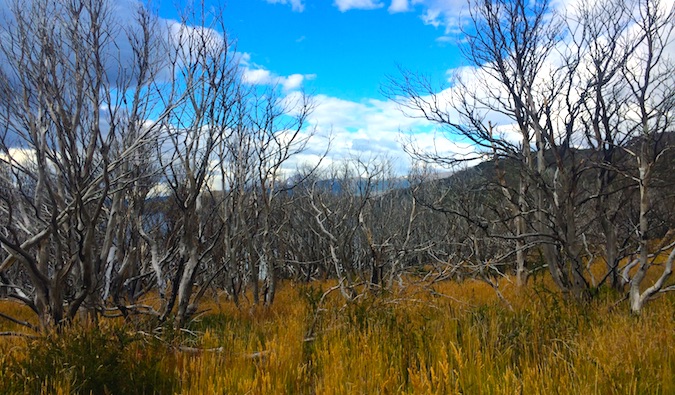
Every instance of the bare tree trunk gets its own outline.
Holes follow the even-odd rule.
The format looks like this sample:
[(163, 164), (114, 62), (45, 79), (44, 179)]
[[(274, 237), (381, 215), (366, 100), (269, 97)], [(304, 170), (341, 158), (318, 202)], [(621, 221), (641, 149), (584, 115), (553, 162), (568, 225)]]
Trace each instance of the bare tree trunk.
[[(669, 116), (675, 109), (675, 102), (671, 100), (675, 93), (675, 82), (672, 78), (675, 59), (669, 56), (667, 49), (673, 42), (672, 34), (675, 30), (675, 6), (662, 7), (658, 1), (642, 0), (638, 3), (639, 15), (636, 19), (637, 30), (643, 47), (635, 58), (636, 67), (623, 70), (625, 79), (632, 93), (630, 100), (639, 121), (634, 123), (633, 131), (639, 142), (636, 152), (627, 149), (628, 153), (633, 155), (638, 165), (638, 174), (635, 180), (639, 188), (638, 247), (638, 267), (630, 282), (629, 291), (629, 299), (631, 310), (634, 314), (639, 314), (647, 301), (662, 290), (666, 282), (672, 273), (672, 266), (675, 255), (675, 247), (668, 257), (659, 277), (652, 285), (641, 291), (648, 272), (653, 266), (650, 260), (649, 241), (650, 222), (648, 216), (652, 206), (650, 194), (653, 189), (652, 181), (654, 166), (669, 148), (668, 141), (661, 142), (664, 133), (672, 132), (672, 121)], [(661, 248), (654, 255), (662, 253)]]
[(185, 267), (179, 280), (179, 283), (177, 295), (177, 311), (174, 326), (177, 328), (182, 328), (185, 324), (187, 319), (193, 312), (190, 305), (193, 285), (197, 268), (199, 263), (197, 251), (196, 250), (190, 241), (186, 241), (181, 248), (187, 254)]

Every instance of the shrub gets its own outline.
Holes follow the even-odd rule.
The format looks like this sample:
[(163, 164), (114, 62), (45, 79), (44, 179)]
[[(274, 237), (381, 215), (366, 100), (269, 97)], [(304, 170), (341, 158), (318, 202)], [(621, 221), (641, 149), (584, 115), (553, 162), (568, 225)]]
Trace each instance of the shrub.
[(66, 329), (62, 334), (51, 334), (33, 341), (28, 346), (23, 357), (8, 360), (3, 370), (3, 381), (0, 385), (0, 393), (55, 393), (68, 387), (72, 393), (85, 394), (143, 394), (172, 393), (178, 381), (172, 371), (171, 357), (159, 341), (141, 342), (138, 337), (127, 334), (122, 329), (110, 330), (96, 329)]

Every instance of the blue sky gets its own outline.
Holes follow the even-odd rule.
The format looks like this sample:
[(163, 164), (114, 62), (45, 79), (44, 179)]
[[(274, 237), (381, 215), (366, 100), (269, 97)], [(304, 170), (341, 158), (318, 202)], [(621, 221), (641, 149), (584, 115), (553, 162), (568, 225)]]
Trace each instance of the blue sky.
[(302, 12), (287, 4), (271, 4), (264, 0), (231, 0), (226, 3), (225, 15), (230, 34), (236, 39), (239, 51), (250, 54), (252, 62), (279, 75), (303, 74), (316, 76), (307, 87), (320, 93), (349, 100), (379, 97), (379, 87), (386, 75), (395, 73), (397, 64), (416, 70), (424, 71), (442, 78), (446, 70), (457, 65), (459, 60), (455, 46), (436, 40), (445, 34), (443, 26), (436, 27), (424, 23), (420, 14), (421, 8), (403, 13), (391, 13), (384, 7), (370, 10), (354, 9), (340, 11), (336, 5), (327, 0), (306, 0)]
[[(448, 71), (461, 65), (462, 60), (456, 43), (461, 39), (458, 29), (461, 11), (466, 8), (466, 0), (204, 0), (207, 8), (222, 9), (228, 36), (235, 44), (241, 60), (244, 79), (248, 84), (281, 86), (280, 91), (291, 99), (302, 92), (311, 95), (316, 106), (307, 123), (306, 133), (315, 132), (305, 152), (295, 158), (289, 167), (318, 162), (330, 140), (330, 155), (323, 163), (338, 162), (345, 158), (358, 157), (363, 160), (391, 158), (397, 173), (404, 174), (409, 168), (411, 162), (401, 143), (411, 136), (421, 150), (434, 150), (444, 153), (463, 152), (471, 149), (436, 136), (436, 126), (424, 120), (406, 117), (394, 103), (381, 95), (380, 90), (388, 77), (398, 75), (397, 66), (427, 75), (441, 86), (448, 81)], [(170, 27), (179, 20), (178, 13), (185, 4), (201, 0), (111, 0), (112, 9), (120, 23), (133, 23), (136, 6), (149, 4)], [(10, 0), (0, 0), (0, 16), (8, 16)], [(131, 54), (123, 39), (120, 43), (123, 57)], [(29, 5), (32, 0), (26, 0), (20, 4)], [(0, 18), (0, 25), (7, 20)]]
[[(448, 157), (471, 153), (474, 149), (465, 142), (453, 140), (458, 137), (444, 135), (438, 126), (421, 119), (406, 117), (394, 102), (381, 95), (380, 90), (388, 77), (398, 75), (397, 66), (426, 75), (434, 82), (438, 82), (437, 97), (448, 102), (454, 93), (448, 82), (451, 72), (476, 89), (476, 96), (494, 94), (494, 86), (489, 75), (481, 74), (481, 68), (463, 64), (458, 44), (462, 41), (461, 26), (466, 20), (467, 0), (204, 0), (207, 7), (223, 8), (227, 32), (240, 56), (244, 82), (255, 85), (277, 86), (291, 101), (303, 91), (312, 96), (316, 106), (307, 123), (306, 133), (316, 131), (305, 152), (295, 158), (290, 167), (317, 162), (330, 141), (329, 163), (356, 156), (363, 160), (390, 158), (398, 174), (405, 174), (412, 162), (402, 147), (404, 142), (412, 143), (418, 150)], [(193, 0), (152, 0), (149, 4), (169, 26), (176, 26), (181, 5)], [(136, 0), (110, 0), (119, 22), (132, 24), (135, 8), (148, 2)], [(493, 111), (489, 118), (509, 140), (518, 141), (510, 118)], [(577, 3), (589, 0), (551, 0), (551, 5), (563, 14)], [(8, 5), (14, 0), (0, 0), (0, 26), (7, 21)], [(120, 40), (121, 56), (131, 56), (129, 45)], [(675, 42), (670, 42), (669, 55), (675, 54)], [(22, 0), (21, 5), (29, 5), (32, 0)], [(661, 7), (671, 7), (666, 0)]]
[[(465, 0), (231, 0), (224, 3), (207, 1), (207, 5), (224, 5), (224, 17), (230, 38), (235, 41), (238, 52), (244, 55), (244, 75), (250, 83), (282, 85), (285, 94), (291, 95), (302, 90), (314, 96), (317, 107), (308, 124), (319, 132), (306, 153), (297, 158), (298, 162), (314, 162), (323, 151), (329, 134), (332, 138), (330, 160), (334, 161), (353, 156), (369, 158), (386, 157), (393, 159), (399, 172), (406, 172), (410, 162), (401, 145), (404, 136), (413, 133), (419, 145), (428, 148), (447, 143), (434, 140), (434, 126), (422, 120), (406, 118), (394, 104), (381, 95), (380, 90), (388, 76), (397, 76), (399, 66), (428, 75), (440, 83), (447, 81), (448, 70), (458, 67), (462, 62), (457, 43), (461, 36), (458, 32), (460, 10), (465, 7)], [(168, 1), (159, 8), (160, 16), (167, 19), (177, 19), (175, 4)]]

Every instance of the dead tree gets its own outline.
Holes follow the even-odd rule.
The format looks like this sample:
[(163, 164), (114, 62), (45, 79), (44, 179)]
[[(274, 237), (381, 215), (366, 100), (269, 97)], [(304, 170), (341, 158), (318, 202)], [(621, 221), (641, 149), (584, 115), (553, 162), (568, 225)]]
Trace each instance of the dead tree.
[[(638, 252), (634, 265), (638, 268), (629, 280), (629, 299), (631, 310), (634, 314), (639, 314), (646, 301), (662, 291), (675, 289), (667, 286), (675, 258), (675, 243), (663, 245), (656, 252), (650, 249), (649, 233), (651, 229), (649, 215), (653, 207), (654, 169), (659, 162), (672, 147), (672, 139), (667, 138), (667, 133), (673, 133), (672, 114), (675, 110), (675, 81), (672, 76), (675, 69), (675, 61), (668, 51), (668, 47), (674, 43), (673, 34), (675, 27), (675, 6), (652, 0), (643, 0), (638, 2), (633, 18), (638, 46), (621, 71), (628, 91), (626, 124), (629, 135), (636, 140), (634, 146), (622, 148), (637, 162), (637, 173), (632, 178), (637, 184), (639, 192), (639, 212), (638, 223), (635, 230), (638, 238)], [(654, 255), (670, 251), (655, 280), (646, 288), (644, 283), (648, 272), (654, 265)], [(624, 269), (624, 277), (628, 279), (630, 269)]]
[(203, 4), (185, 11), (180, 23), (169, 27), (168, 56), (170, 65), (171, 83), (164, 93), (163, 99), (166, 107), (171, 108), (162, 125), (163, 141), (159, 144), (160, 151), (158, 155), (163, 173), (163, 179), (168, 189), (176, 217), (177, 252), (171, 276), (171, 288), (161, 319), (167, 319), (176, 305), (174, 327), (182, 327), (197, 309), (193, 289), (199, 273), (212, 258), (210, 253), (219, 241), (219, 230), (214, 233), (207, 231), (208, 224), (216, 213), (209, 202), (214, 172), (218, 166), (216, 154), (221, 141), (231, 134), (236, 118), (236, 102), (239, 98), (240, 82), (239, 68), (230, 43), (224, 33), (221, 15), (207, 11)]
[[(147, 121), (150, 89), (159, 66), (152, 50), (154, 44), (149, 33), (153, 17), (140, 7), (135, 21), (129, 21), (128, 31), (113, 20), (110, 2), (82, 1), (38, 1), (13, 3), (0, 47), (3, 63), (0, 81), (3, 90), (1, 118), (3, 127), (0, 145), (3, 166), (9, 170), (7, 181), (13, 189), (3, 192), (1, 208), (3, 221), (0, 242), (7, 255), (0, 269), (3, 273), (16, 264), (27, 277), (25, 287), (12, 291), (13, 297), (28, 305), (37, 315), (42, 328), (54, 327), (72, 319), (83, 306), (93, 319), (101, 307), (105, 267), (110, 265), (119, 210), (120, 192), (136, 181), (122, 168), (157, 131), (155, 125)], [(131, 59), (122, 59), (118, 49), (123, 46), (135, 54)], [(118, 96), (119, 88), (129, 92), (131, 99)], [(100, 228), (107, 223), (112, 231), (101, 234)], [(163, 118), (160, 110), (155, 118)]]

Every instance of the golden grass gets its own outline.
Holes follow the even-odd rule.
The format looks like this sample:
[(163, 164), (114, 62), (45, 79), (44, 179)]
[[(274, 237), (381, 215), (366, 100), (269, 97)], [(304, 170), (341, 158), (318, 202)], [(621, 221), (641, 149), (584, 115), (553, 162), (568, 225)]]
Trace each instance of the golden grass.
[[(502, 292), (513, 310), (497, 297), (493, 289), (481, 281), (445, 282), (428, 287), (412, 286), (381, 295), (367, 295), (347, 305), (336, 291), (318, 305), (322, 291), (331, 288), (329, 283), (308, 285), (283, 282), (274, 305), (270, 308), (245, 305), (237, 309), (231, 302), (210, 300), (203, 307), (209, 310), (190, 326), (192, 333), (164, 334), (165, 348), (159, 362), (163, 369), (179, 379), (174, 391), (178, 394), (469, 394), (675, 394), (675, 295), (667, 295), (649, 303), (641, 317), (630, 316), (625, 303), (614, 306), (621, 296), (606, 292), (587, 304), (578, 304), (563, 298), (549, 286), (547, 280), (536, 279), (526, 288), (520, 290), (504, 281)], [(1, 364), (10, 364), (25, 358), (29, 340), (13, 337), (0, 339)], [(45, 380), (42, 392), (76, 393), (71, 381), (58, 379), (59, 375)], [(146, 343), (140, 340), (132, 345), (142, 357)], [(177, 345), (190, 346), (201, 351), (195, 352), (179, 351)], [(14, 379), (5, 368), (0, 379), (7, 381)], [(49, 386), (48, 380), (57, 380), (58, 385)], [(2, 309), (16, 309), (3, 303)]]

